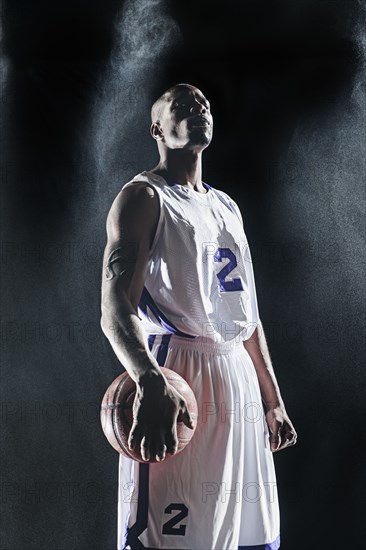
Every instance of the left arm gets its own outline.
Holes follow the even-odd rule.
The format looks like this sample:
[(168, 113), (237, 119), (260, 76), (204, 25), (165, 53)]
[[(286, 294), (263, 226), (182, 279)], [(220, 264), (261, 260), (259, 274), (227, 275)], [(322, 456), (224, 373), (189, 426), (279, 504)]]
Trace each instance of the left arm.
[(261, 321), (251, 337), (247, 340), (243, 341), (244, 346), (251, 358), (256, 371), (263, 401), (266, 407), (266, 420), (271, 433), (270, 440), (272, 451), (278, 451), (296, 443), (297, 435), (293, 425), (288, 417), (272, 365), (266, 340)]

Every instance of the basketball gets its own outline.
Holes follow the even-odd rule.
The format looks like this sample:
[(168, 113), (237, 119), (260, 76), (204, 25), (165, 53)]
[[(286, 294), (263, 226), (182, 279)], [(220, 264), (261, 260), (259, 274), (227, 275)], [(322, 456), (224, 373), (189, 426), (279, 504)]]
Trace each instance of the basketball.
[[(102, 428), (107, 439), (113, 448), (121, 454), (136, 461), (145, 463), (150, 462), (158, 462), (155, 457), (147, 461), (142, 460), (139, 448), (132, 452), (128, 447), (128, 438), (133, 422), (133, 404), (135, 396), (136, 387), (135, 383), (128, 373), (124, 372), (115, 379), (105, 392), (102, 402), (100, 415)], [(193, 429), (188, 428), (180, 418), (180, 412), (177, 418), (177, 431), (178, 445), (176, 454), (180, 453), (186, 446), (193, 436), (196, 428), (198, 412), (197, 404), (194, 393), (186, 381), (177, 373), (170, 369), (164, 367), (160, 367), (163, 374), (169, 383), (185, 398), (187, 405), (194, 427)], [(166, 453), (165, 460), (175, 455)]]

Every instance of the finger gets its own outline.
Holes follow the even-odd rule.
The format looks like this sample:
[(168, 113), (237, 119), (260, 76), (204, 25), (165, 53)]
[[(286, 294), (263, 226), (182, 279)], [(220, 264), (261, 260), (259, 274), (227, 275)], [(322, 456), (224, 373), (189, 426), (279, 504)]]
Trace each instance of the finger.
[(281, 426), (276, 420), (269, 428), (271, 432), (270, 439), (271, 450), (274, 451), (278, 450), (280, 446), (281, 442)]
[(150, 440), (148, 437), (144, 436), (141, 441), (141, 456), (144, 461), (149, 461), (150, 459)]
[(178, 446), (177, 432), (176, 428), (176, 424), (175, 424), (172, 429), (171, 431), (167, 431), (165, 441), (167, 449), (166, 451), (170, 454), (175, 454), (177, 450)]
[(194, 429), (195, 425), (192, 418), (187, 406), (187, 403), (185, 399), (181, 397), (180, 401), (179, 402), (179, 410), (177, 418), (177, 422), (183, 422), (186, 426), (192, 430)]
[(297, 435), (294, 429), (292, 428), (288, 425), (287, 424), (283, 431), (283, 439), (284, 439), (290, 443), (294, 440), (296, 440)]
[(287, 433), (285, 437), (283, 437), (282, 443), (279, 448), (279, 449), (276, 450), (281, 450), (287, 447), (294, 445), (296, 442), (296, 437), (297, 439), (296, 433), (295, 433), (291, 430), (287, 430)]
[(158, 462), (162, 461), (164, 460), (166, 456), (167, 446), (164, 444), (162, 448), (160, 448), (160, 449), (156, 455), (156, 458)]
[(276, 450), (277, 451), (281, 450), (287, 446), (288, 446), (288, 441), (289, 441), (288, 437), (288, 433), (287, 429), (285, 425), (282, 425), (279, 430), (279, 434), (280, 440), (279, 444)]
[(279, 450), (281, 446), (281, 438), (279, 434), (275, 435), (272, 435), (271, 438), (271, 448), (273, 452), (275, 452)]
[(157, 461), (161, 461), (165, 459), (166, 453), (166, 446), (164, 442), (164, 430), (160, 430), (158, 435), (154, 436), (152, 440), (152, 444), (150, 448), (150, 452), (151, 456), (154, 456)]
[(289, 438), (288, 439), (288, 446), (293, 445), (295, 445), (297, 441), (297, 436), (298, 435), (294, 434)]
[(277, 452), (286, 448), (292, 445), (292, 442), (290, 442), (286, 440), (284, 441), (283, 441), (276, 451)]
[(187, 427), (191, 429), (194, 429), (195, 425), (193, 421), (192, 417), (186, 405), (182, 408), (182, 412), (181, 416), (182, 420)]
[(128, 439), (128, 446), (129, 450), (134, 451), (137, 445), (138, 439), (138, 429), (137, 424), (133, 424), (130, 431)]

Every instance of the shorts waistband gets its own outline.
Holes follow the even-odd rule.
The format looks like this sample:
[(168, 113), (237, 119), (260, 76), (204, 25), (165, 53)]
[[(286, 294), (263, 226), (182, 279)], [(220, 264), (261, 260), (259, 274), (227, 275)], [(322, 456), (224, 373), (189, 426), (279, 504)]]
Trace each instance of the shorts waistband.
[(198, 337), (190, 338), (178, 336), (174, 334), (149, 334), (148, 339), (150, 350), (155, 344), (169, 348), (180, 348), (194, 350), (199, 350), (209, 352), (224, 354), (238, 353), (244, 349), (243, 340), (238, 334), (234, 339), (227, 341), (215, 341), (207, 337), (200, 336)]

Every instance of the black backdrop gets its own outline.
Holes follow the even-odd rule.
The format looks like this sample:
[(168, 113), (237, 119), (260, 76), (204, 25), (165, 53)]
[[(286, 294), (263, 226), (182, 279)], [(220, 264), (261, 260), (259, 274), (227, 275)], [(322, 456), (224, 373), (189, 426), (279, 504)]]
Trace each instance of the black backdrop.
[(363, 210), (365, 169), (364, 14), (361, 2), (336, 0), (267, 1), (215, 0), (72, 1), (59, 3), (8, 1), (3, 3), (1, 216), (2, 307), (1, 312), (1, 550), (108, 550), (116, 548), (117, 502), (117, 455), (104, 439), (99, 422), (99, 403), (106, 388), (121, 368), (99, 327), (101, 270), (107, 212), (122, 183), (158, 162), (156, 148), (148, 133), (150, 101), (171, 84), (187, 81), (199, 87), (211, 101), (215, 125), (213, 142), (204, 155), (204, 180), (230, 193), (240, 206), (253, 257), (260, 312), (283, 397), (299, 435), (297, 446), (275, 455), (281, 511), (282, 550), (354, 549), (362, 546), (363, 409), (364, 305), (363, 245), (365, 233)]

